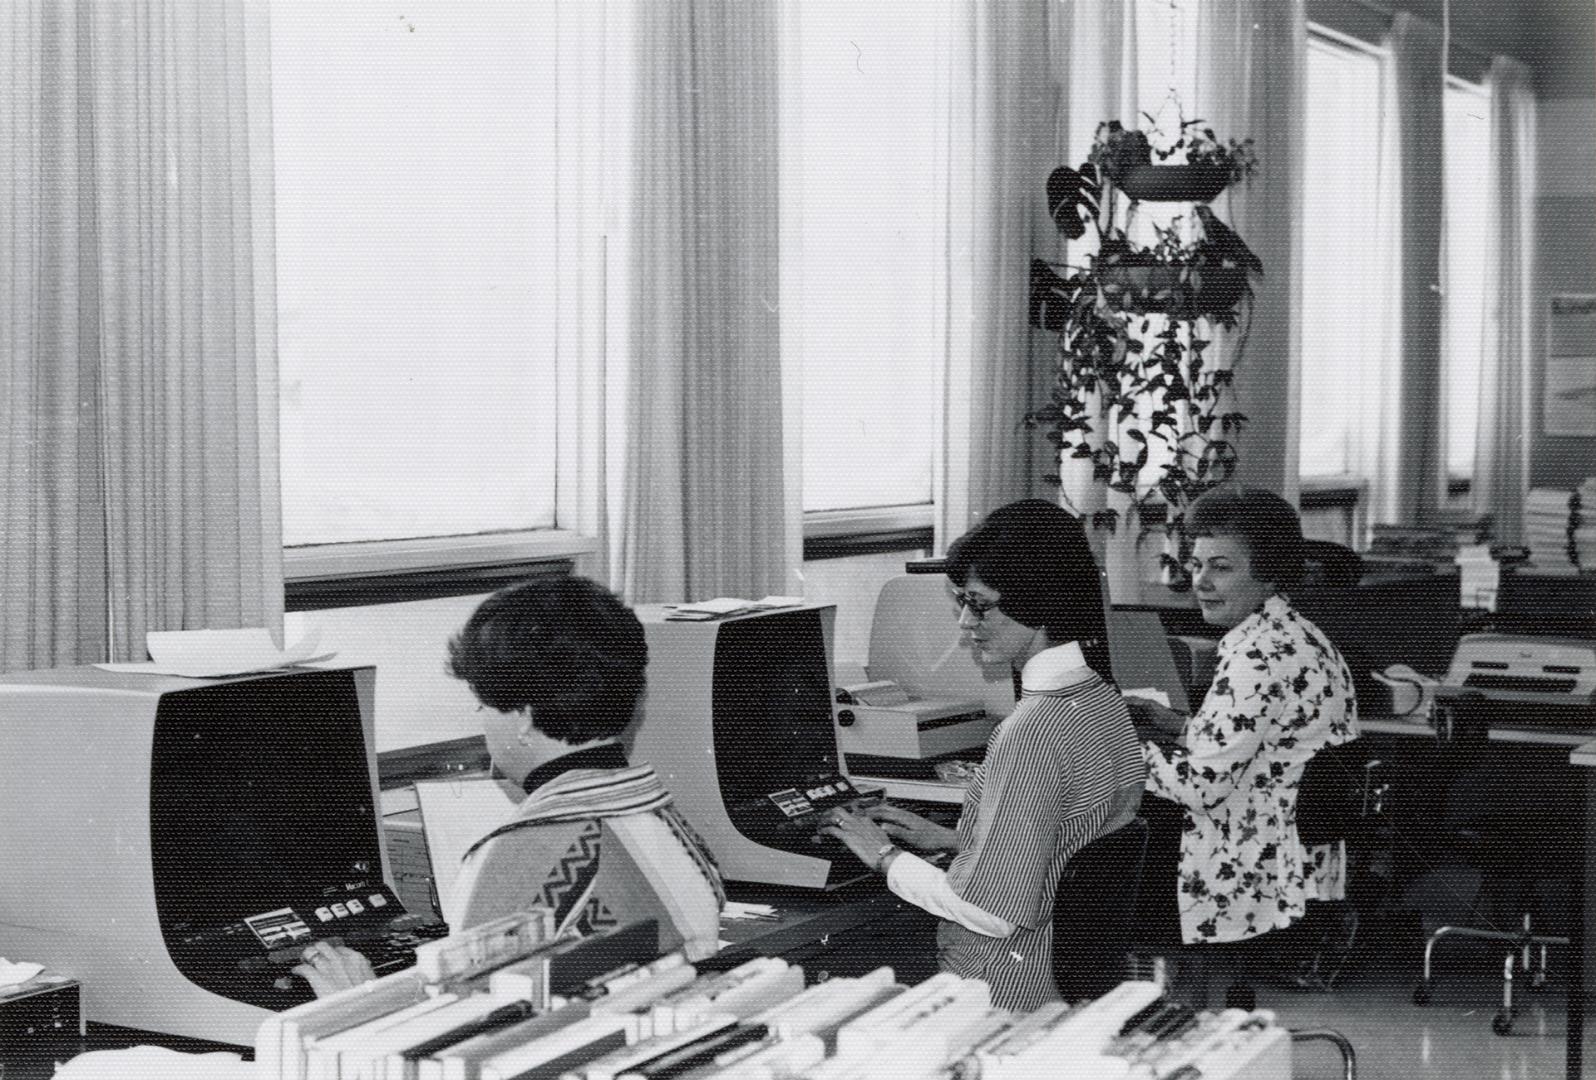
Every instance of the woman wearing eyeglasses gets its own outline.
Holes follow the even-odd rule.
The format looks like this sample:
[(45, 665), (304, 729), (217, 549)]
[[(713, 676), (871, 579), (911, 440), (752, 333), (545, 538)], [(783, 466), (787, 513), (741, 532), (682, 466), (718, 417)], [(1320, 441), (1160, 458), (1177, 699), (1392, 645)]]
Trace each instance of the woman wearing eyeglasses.
[[(989, 982), (995, 1007), (1029, 1010), (1058, 997), (1052, 970), (1052, 907), (1060, 876), (1073, 853), (1135, 817), (1145, 779), (1141, 750), (1125, 704), (1108, 678), (1108, 655), (1098, 569), (1078, 520), (1053, 503), (1030, 499), (1000, 508), (950, 547), (945, 571), (955, 588), (959, 623), (981, 663), (1009, 663), (1017, 680), (1019, 702), (990, 736), (984, 760), (969, 782), (958, 827), (952, 831), (891, 805), (878, 807), (868, 816), (837, 812), (828, 830), (880, 873), (895, 893), (940, 917), (937, 958), (943, 970)], [(898, 845), (928, 854), (944, 851), (954, 854), (946, 872)]]

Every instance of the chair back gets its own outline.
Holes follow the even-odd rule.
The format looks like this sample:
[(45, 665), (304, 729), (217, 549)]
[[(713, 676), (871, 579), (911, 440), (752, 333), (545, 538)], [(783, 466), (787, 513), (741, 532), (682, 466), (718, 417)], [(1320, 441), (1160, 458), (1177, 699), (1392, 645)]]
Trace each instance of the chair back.
[(1371, 759), (1360, 739), (1325, 747), (1315, 753), (1304, 769), (1298, 792), (1296, 811), (1297, 832), (1302, 844), (1310, 846), (1357, 837), (1374, 817), (1383, 813), (1383, 803), (1389, 787), (1381, 777), (1382, 762)]
[(1361, 556), (1346, 546), (1328, 541), (1304, 540), (1303, 546), (1305, 582), (1330, 587), (1352, 587), (1357, 585), (1363, 574), (1364, 568)]
[(1096, 839), (1078, 851), (1065, 868), (1057, 890), (1053, 913), (1053, 975), (1061, 997), (1070, 1002), (1099, 997), (1116, 987), (1125, 977), (1125, 960), (1132, 944), (1132, 933), (1146, 849), (1148, 828), (1146, 821), (1138, 817), (1129, 824)]

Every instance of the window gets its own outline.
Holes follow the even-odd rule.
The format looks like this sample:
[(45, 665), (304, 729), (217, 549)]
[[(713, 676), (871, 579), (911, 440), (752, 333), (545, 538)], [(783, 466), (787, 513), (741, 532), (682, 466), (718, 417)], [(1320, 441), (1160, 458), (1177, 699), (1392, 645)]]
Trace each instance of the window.
[(1306, 69), (1302, 333), (1303, 351), (1300, 471), (1303, 478), (1360, 473), (1364, 439), (1373, 439), (1373, 430), (1365, 431), (1366, 418), (1378, 415), (1379, 366), (1384, 356), (1381, 319), (1348, 313), (1378, 313), (1386, 306), (1388, 253), (1383, 242), (1379, 209), (1381, 146), (1381, 66), (1374, 52), (1315, 35), (1308, 42)]
[(272, 0), (272, 46), (284, 543), (306, 545), (545, 528), (554, 525), (555, 467), (554, 356), (555, 114), (556, 5), (500, 0), (328, 4), (321, 0)]
[(931, 503), (940, 360), (945, 350), (945, 297), (942, 285), (948, 230), (945, 172), (952, 19), (947, 0), (914, 4), (859, 4), (851, 0), (809, 0), (793, 7), (786, 44), (784, 107), (782, 310), (783, 356), (800, 366), (802, 386), (803, 509), (814, 512)]
[(1450, 78), (1444, 93), (1445, 197), (1444, 225), (1443, 374), (1445, 393), (1446, 468), (1453, 482), (1471, 480), (1473, 471), (1481, 360), (1487, 303), (1486, 284), (1492, 217), (1488, 188), (1489, 158), (1489, 96), (1484, 86)]

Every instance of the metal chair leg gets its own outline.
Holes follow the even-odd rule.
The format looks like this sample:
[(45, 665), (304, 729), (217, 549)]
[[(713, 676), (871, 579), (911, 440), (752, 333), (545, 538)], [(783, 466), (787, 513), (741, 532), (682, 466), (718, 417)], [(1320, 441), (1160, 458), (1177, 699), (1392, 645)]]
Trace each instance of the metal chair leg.
[(1290, 1032), (1293, 1043), (1312, 1041), (1322, 1041), (1329, 1042), (1337, 1048), (1342, 1058), (1344, 1080), (1356, 1080), (1356, 1058), (1355, 1049), (1347, 1038), (1339, 1032), (1332, 1029), (1299, 1029)]
[(1504, 959), (1503, 994), (1501, 1010), (1493, 1020), (1492, 1029), (1497, 1035), (1504, 1036), (1511, 1032), (1516, 1015), (1513, 999), (1513, 989), (1514, 969), (1517, 957), (1514, 952), (1509, 952)]

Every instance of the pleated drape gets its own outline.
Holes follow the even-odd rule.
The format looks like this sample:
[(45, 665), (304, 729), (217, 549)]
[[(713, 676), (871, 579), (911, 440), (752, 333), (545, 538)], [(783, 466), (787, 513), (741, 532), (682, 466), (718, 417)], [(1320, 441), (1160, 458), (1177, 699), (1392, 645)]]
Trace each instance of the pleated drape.
[(12, 155), (0, 173), (0, 378), (0, 670), (142, 657), (145, 630), (281, 625), (281, 557), (276, 464), (276, 389), (268, 52), (264, 7), (242, 0), (207, 3), (19, 0), (6, 8), (3, 54), (9, 77), (0, 86), (0, 141)]
[(1490, 98), (1489, 187), (1493, 227), (1487, 250), (1486, 312), (1481, 364), (1474, 472), (1471, 490), (1473, 511), (1492, 515), (1495, 539), (1505, 542), (1521, 542), (1524, 499), (1529, 487), (1527, 440), (1530, 432), (1528, 382), (1532, 342), (1536, 131), (1532, 75), (1524, 65), (1507, 57), (1494, 58), (1488, 77)]
[(777, 14), (774, 0), (665, 0), (640, 4), (636, 14), (637, 82), (632, 262), (629, 439), (625, 475), (625, 525), (621, 561), (624, 592), (634, 602), (696, 600), (721, 595), (756, 596), (795, 590), (801, 554), (797, 501), (785, 471), (778, 268)]
[(954, 8), (953, 70), (950, 76), (948, 330), (945, 360), (943, 426), (937, 469), (937, 546), (940, 550), (995, 507), (1037, 493), (1039, 475), (1055, 471), (1037, 434), (1024, 428), (1023, 417), (1032, 407), (1035, 374), (1028, 317), (1029, 265), (1039, 243), (1052, 247), (1043, 194), (1045, 178), (1058, 153), (1053, 131), (1058, 103), (1050, 77), (1048, 5), (1041, 0), (994, 4), (962, 0)]
[(1304, 0), (1206, 0), (1199, 9), (1196, 116), (1202, 117), (1221, 139), (1253, 139), (1259, 165), (1250, 183), (1233, 186), (1218, 208), (1263, 263), (1263, 280), (1254, 284), (1254, 303), (1243, 353), (1241, 332), (1219, 332), (1210, 359), (1233, 368), (1237, 404), (1248, 420), (1238, 443), (1237, 479), (1246, 484), (1266, 488), (1294, 501), (1298, 490), (1301, 362), (1303, 96), (1306, 31)]

